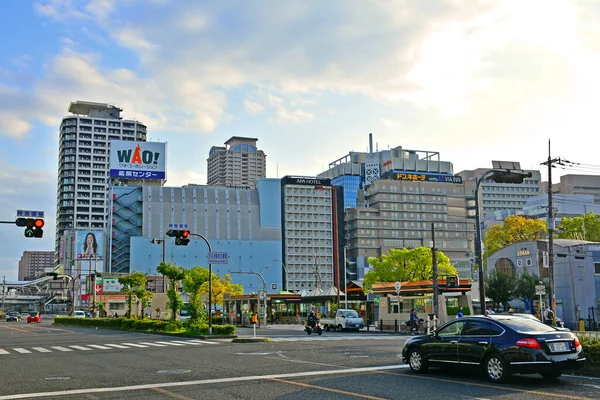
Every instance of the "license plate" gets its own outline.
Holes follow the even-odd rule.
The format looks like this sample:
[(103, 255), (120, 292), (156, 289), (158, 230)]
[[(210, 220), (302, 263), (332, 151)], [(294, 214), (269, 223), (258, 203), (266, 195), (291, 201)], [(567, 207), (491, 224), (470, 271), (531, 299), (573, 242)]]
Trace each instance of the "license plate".
[(550, 347), (551, 351), (556, 352), (564, 352), (570, 350), (566, 343), (562, 342), (556, 342), (554, 343), (550, 343)]

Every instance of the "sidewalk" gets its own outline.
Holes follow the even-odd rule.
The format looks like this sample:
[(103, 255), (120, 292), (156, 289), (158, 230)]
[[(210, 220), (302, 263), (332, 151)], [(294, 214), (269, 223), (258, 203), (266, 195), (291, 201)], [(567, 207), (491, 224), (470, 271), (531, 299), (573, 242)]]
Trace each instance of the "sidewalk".
[[(298, 324), (273, 324), (275, 325), (259, 326), (257, 325), (256, 329), (259, 330), (293, 330), (304, 331), (304, 325)], [(392, 329), (390, 330), (386, 329), (382, 330), (376, 329), (375, 325), (370, 325), (367, 331), (367, 327), (366, 327), (359, 330), (358, 333), (379, 334), (377, 333), (388, 334), (394, 334), (406, 336), (410, 336), (409, 332), (403, 331), (399, 331), (397, 332)], [(237, 326), (237, 329), (253, 329), (253, 326)], [(344, 331), (350, 333), (353, 331)]]

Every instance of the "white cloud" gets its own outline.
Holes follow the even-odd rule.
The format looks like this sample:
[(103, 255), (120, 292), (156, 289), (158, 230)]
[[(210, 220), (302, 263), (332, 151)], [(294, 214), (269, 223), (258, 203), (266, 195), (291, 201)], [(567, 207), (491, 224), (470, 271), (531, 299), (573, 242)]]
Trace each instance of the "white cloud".
[(245, 110), (249, 113), (253, 114), (260, 113), (264, 108), (263, 106), (255, 102), (254, 102), (247, 100), (244, 103)]
[(287, 123), (296, 124), (300, 124), (312, 121), (314, 117), (314, 113), (305, 111), (301, 109), (289, 110), (284, 107), (280, 105), (276, 107), (276, 117), (267, 119), (270, 122), (275, 122), (284, 124)]

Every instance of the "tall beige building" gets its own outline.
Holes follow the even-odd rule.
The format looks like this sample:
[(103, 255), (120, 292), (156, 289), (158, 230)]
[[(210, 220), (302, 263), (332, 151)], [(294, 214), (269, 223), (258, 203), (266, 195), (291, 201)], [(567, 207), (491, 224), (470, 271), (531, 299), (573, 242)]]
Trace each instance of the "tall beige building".
[(54, 263), (54, 259), (55, 251), (24, 251), (19, 263), (18, 272), (18, 280), (32, 280), (45, 273), (45, 269), (53, 267)]
[(254, 189), (258, 179), (266, 177), (266, 155), (262, 150), (258, 150), (256, 146), (258, 139), (254, 138), (241, 137), (233, 136), (226, 142), (224, 147), (218, 146), (214, 146), (210, 149), (209, 156), (207, 160), (207, 185), (212, 186), (247, 188)]

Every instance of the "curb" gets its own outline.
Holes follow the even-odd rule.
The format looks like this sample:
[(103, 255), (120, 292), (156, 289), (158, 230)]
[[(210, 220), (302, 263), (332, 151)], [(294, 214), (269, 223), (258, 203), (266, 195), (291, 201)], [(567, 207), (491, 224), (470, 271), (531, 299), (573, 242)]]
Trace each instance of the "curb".
[(267, 342), (271, 342), (271, 338), (267, 337), (257, 337), (255, 338), (236, 338), (232, 340), (232, 343), (254, 343)]
[(236, 335), (196, 335), (184, 333), (171, 332), (149, 331), (141, 330), (119, 329), (113, 329), (105, 327), (82, 326), (70, 325), (54, 324), (53, 322), (52, 326), (69, 327), (89, 329), (97, 329), (114, 331), (123, 332), (127, 332), (149, 334), (162, 336), (177, 337), (181, 337), (201, 339), (205, 340), (208, 339), (235, 339), (239, 337)]

